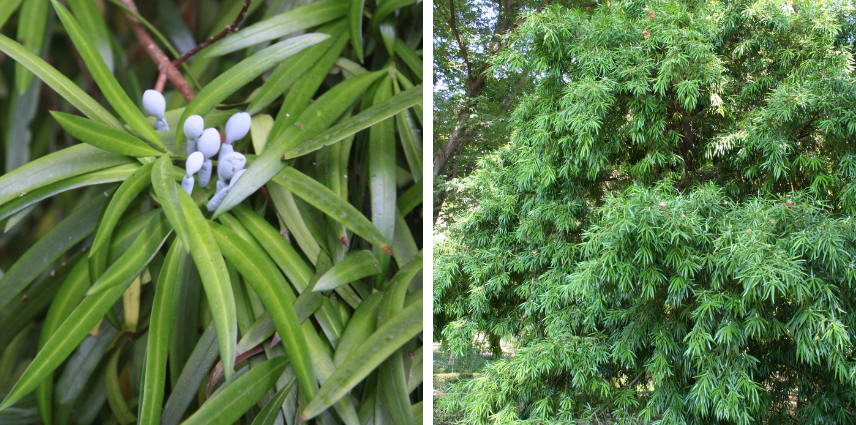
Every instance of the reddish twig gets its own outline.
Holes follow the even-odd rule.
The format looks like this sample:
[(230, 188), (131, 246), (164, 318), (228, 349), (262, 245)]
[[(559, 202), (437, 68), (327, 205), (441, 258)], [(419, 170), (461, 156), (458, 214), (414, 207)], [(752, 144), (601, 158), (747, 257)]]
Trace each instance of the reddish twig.
[(232, 33), (236, 32), (240, 23), (245, 16), (252, 1), (253, 0), (244, 0), (242, 9), (239, 13), (234, 22), (228, 25), (219, 33), (211, 37), (204, 42), (198, 45), (175, 60), (171, 63), (176, 67), (206, 47)]
[[(154, 62), (158, 65), (158, 69), (160, 73), (165, 74), (167, 79), (171, 82), (182, 95), (186, 102), (191, 102), (195, 96), (189, 85), (180, 72), (157, 45), (141, 23), (133, 15), (125, 14), (131, 24), (137, 38)], [(136, 13), (139, 13), (137, 8), (133, 0), (120, 0), (126, 7)]]
[(154, 90), (158, 91), (159, 93), (163, 93), (163, 91), (167, 78), (165, 72), (160, 72), (159, 75), (155, 85)]

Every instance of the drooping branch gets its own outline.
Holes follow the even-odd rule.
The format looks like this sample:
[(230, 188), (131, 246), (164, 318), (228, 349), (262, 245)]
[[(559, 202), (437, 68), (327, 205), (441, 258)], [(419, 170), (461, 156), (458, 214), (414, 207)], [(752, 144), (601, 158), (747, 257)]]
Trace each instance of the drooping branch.
[(174, 61), (172, 63), (176, 67), (206, 47), (223, 38), (227, 35), (237, 31), (239, 25), (246, 15), (249, 7), (253, 0), (244, 0), (242, 9), (237, 16), (234, 22), (226, 26), (222, 31), (185, 53)]
[[(129, 21), (138, 40), (152, 59), (157, 64), (159, 72), (166, 75), (166, 78), (172, 83), (187, 102), (192, 101), (195, 96), (188, 83), (180, 72), (153, 40), (151, 36), (139, 21), (133, 15), (126, 13), (126, 17)], [(119, 0), (122, 4), (135, 13), (139, 13), (137, 8), (133, 0)]]

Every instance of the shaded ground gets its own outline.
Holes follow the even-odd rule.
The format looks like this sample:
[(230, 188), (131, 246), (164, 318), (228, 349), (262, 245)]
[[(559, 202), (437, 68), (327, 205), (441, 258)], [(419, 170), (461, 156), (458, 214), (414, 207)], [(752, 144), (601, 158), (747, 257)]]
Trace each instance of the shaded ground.
[[(451, 385), (459, 381), (471, 379), (479, 375), (483, 368), (493, 361), (491, 353), (487, 350), (472, 349), (460, 356), (454, 356), (435, 342), (433, 349), (433, 376), (434, 400), (433, 425), (448, 425), (458, 423), (463, 417), (460, 412), (453, 412), (442, 410), (441, 401), (447, 393)], [(509, 357), (511, 349), (503, 343), (503, 357)]]

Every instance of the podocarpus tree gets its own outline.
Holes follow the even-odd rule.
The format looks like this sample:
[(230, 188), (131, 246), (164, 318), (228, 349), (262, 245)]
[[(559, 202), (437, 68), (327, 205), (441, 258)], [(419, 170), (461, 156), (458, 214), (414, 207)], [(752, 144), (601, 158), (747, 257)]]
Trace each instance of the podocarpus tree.
[(132, 0), (0, 1), (0, 87), (15, 103), (2, 102), (6, 166), (0, 180), (0, 217), (8, 232), (0, 238), (0, 363), (0, 423), (35, 424), (340, 424), (421, 422), (421, 196), (421, 4), (406, 0), (388, 3), (339, 0), (213, 0), (138, 2)]
[(854, 11), (850, 3), (759, 1), (733, 2), (607, 1), (590, 16), (556, 6), (528, 19), (512, 37), (513, 47), (500, 59), (505, 66), (526, 67), (540, 77), (536, 91), (517, 106), (512, 143), (487, 157), (465, 184), (477, 202), (435, 251), (434, 335), (453, 347), (465, 346), (477, 335), (515, 336), (520, 343), (514, 357), (492, 363), (480, 377), (458, 385), (446, 399), (465, 412), (469, 423), (530, 421), (689, 424), (716, 423), (855, 423), (856, 419), (854, 343), (856, 339), (856, 123), (856, 72), (851, 45)]

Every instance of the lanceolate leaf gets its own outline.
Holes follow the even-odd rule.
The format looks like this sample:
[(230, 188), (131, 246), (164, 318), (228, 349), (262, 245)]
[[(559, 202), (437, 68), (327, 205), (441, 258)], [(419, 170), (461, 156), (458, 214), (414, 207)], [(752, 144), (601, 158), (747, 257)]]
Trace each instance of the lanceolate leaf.
[(402, 92), (382, 102), (373, 105), (355, 116), (346, 119), (318, 135), (287, 151), (283, 157), (287, 159), (299, 157), (341, 140), (360, 131), (370, 127), (422, 102), (422, 86), (418, 85)]
[(271, 317), (282, 340), (298, 381), (300, 390), (311, 400), (317, 390), (317, 384), (306, 347), (305, 337), (301, 331), (298, 319), (293, 306), (296, 299), (272, 261), (265, 254), (230, 230), (220, 225), (211, 224), (218, 243), (226, 255), (259, 296)]
[(121, 425), (129, 425), (135, 422), (136, 418), (130, 411), (123, 397), (119, 383), (118, 368), (119, 359), (122, 351), (122, 343), (114, 351), (108, 363), (106, 373), (106, 379), (105, 383), (107, 392), (107, 399), (114, 414)]
[(81, 144), (47, 155), (18, 168), (0, 177), (0, 204), (4, 204), (14, 198), (26, 195), (27, 193), (61, 180), (78, 175), (126, 163), (133, 162), (132, 158), (108, 152), (86, 145)]
[(359, 252), (348, 254), (343, 261), (337, 264), (322, 276), (315, 285), (313, 291), (329, 291), (341, 286), (362, 278), (376, 274), (381, 272), (380, 266), (374, 255), (369, 251), (359, 251)]
[(12, 14), (16, 11), (20, 4), (21, 4), (22, 0), (0, 0), (0, 28), (2, 28), (5, 23)]
[(121, 184), (112, 197), (102, 217), (95, 235), (90, 253), (90, 258), (109, 242), (113, 230), (127, 207), (139, 193), (151, 184), (151, 173), (154, 163), (150, 163), (138, 168)]
[(387, 0), (378, 4), (378, 6), (375, 10), (372, 17), (372, 25), (376, 26), (385, 19), (388, 15), (396, 10), (411, 4), (416, 3), (421, 0)]
[(265, 151), (251, 163), (236, 185), (232, 188), (214, 213), (214, 218), (227, 211), (265, 184), (285, 166), (281, 162), (282, 155), (292, 148), (291, 144), (298, 145), (304, 140), (314, 137), (332, 124), (368, 87), (371, 83), (381, 76), (383, 71), (356, 76), (338, 84), (317, 99), (301, 114), (295, 126), (290, 126), (278, 136), (271, 134)]
[(360, 62), (364, 62), (364, 59), (362, 43), (362, 23), (365, 0), (349, 0), (348, 18), (350, 35), (355, 52)]
[[(394, 232), (397, 188), (396, 181), (396, 152), (395, 147), (394, 124), (393, 120), (386, 120), (371, 127), (370, 131), (368, 161), (372, 222), (386, 240), (393, 240)], [(391, 79), (387, 76), (380, 84), (375, 94), (373, 103), (379, 103), (391, 97), (392, 93)]]
[[(152, 184), (167, 218), (176, 232), (186, 250), (190, 250), (190, 238), (187, 223), (178, 196), (178, 192), (183, 190), (176, 182), (173, 176), (173, 171), (171, 158), (168, 154), (163, 156), (155, 162), (151, 172), (151, 178)], [(135, 188), (129, 188), (130, 191)]]
[(192, 353), (189, 357), (164, 407), (161, 419), (161, 425), (175, 425), (179, 423), (185, 411), (191, 402), (197, 395), (197, 391), (207, 376), (208, 371), (214, 363), (218, 355), (219, 348), (213, 321), (202, 335)]
[(101, 149), (123, 155), (139, 157), (154, 156), (159, 156), (163, 153), (151, 147), (141, 140), (129, 134), (90, 120), (65, 113), (52, 111), (51, 113), (59, 124), (72, 136), (79, 140)]
[(252, 425), (273, 425), (276, 421), (277, 417), (286, 397), (293, 387), (294, 381), (293, 378), (283, 389), (279, 390), (275, 396), (268, 402), (252, 423)]
[(408, 66), (412, 70), (414, 74), (418, 76), (422, 75), (422, 62), (414, 51), (400, 39), (396, 39), (395, 44), (395, 52)]
[(110, 125), (118, 129), (123, 129), (122, 124), (103, 107), (65, 76), (42, 59), (27, 50), (22, 46), (0, 33), (0, 49), (5, 53), (31, 71), (76, 108), (89, 118), (107, 125)]
[(422, 331), (422, 302), (421, 293), (414, 302), (381, 326), (353, 352), (353, 353), (322, 386), (317, 395), (309, 404), (301, 414), (300, 421), (304, 421), (316, 416), (342, 397), (352, 388), (361, 381), (379, 365), (384, 360), (404, 344)]
[[(23, 25), (19, 24), (18, 29), (17, 39), (22, 41), (25, 48), (31, 52), (37, 54), (42, 50), (42, 45), (45, 38), (45, 30), (48, 19), (49, 7), (47, 0), (31, 0), (23, 3), (20, 15), (20, 22), (27, 23)], [(34, 75), (21, 64), (17, 63), (15, 69), (15, 85), (19, 93), (23, 93), (28, 88)]]
[(259, 23), (252, 25), (226, 37), (212, 47), (207, 53), (208, 57), (226, 54), (255, 44), (274, 39), (302, 30), (316, 26), (343, 16), (347, 13), (347, 0), (320, 0), (293, 9)]
[(104, 196), (96, 196), (95, 198), (79, 207), (71, 214), (54, 227), (25, 253), (7, 272), (0, 280), (0, 311), (28, 284), (34, 279), (53, 262), (93, 231), (101, 211), (108, 198)]
[(220, 392), (210, 399), (195, 413), (182, 424), (186, 425), (230, 425), (239, 418), (251, 407), (256, 404), (267, 391), (273, 386), (288, 364), (288, 358), (281, 356), (266, 361), (248, 371), (231, 383), (226, 385)]
[[(270, 68), (278, 62), (324, 40), (330, 36), (326, 34), (310, 33), (282, 41), (266, 48), (251, 56), (217, 77), (202, 90), (197, 95), (185, 109), (179, 121), (183, 123), (192, 114), (204, 115), (212, 109), (214, 105), (221, 102), (228, 96)], [(183, 140), (184, 134), (183, 125), (176, 130), (176, 138), (177, 144)]]
[(68, 7), (80, 23), (82, 27), (86, 32), (86, 37), (92, 41), (111, 73), (114, 70), (113, 59), (113, 53), (111, 43), (111, 35), (107, 26), (95, 2), (86, 0), (67, 0)]
[(122, 295), (127, 285), (119, 285), (105, 291), (86, 297), (62, 324), (39, 352), (10, 392), (0, 405), (0, 410), (7, 408), (28, 394), (64, 361), (112, 306)]
[(133, 129), (146, 139), (164, 149), (166, 148), (155, 131), (119, 84), (96, 49), (86, 37), (86, 35), (75, 18), (60, 4), (55, 0), (51, 0), (57, 13), (71, 38), (77, 50), (105, 97), (121, 117), (128, 122)]
[(383, 292), (375, 292), (364, 299), (356, 309), (347, 326), (340, 340), (333, 358), (335, 365), (338, 367), (352, 355), (353, 351), (375, 331), (377, 324), (377, 314), (383, 298)]
[(178, 195), (186, 222), (190, 241), (190, 253), (197, 267), (211, 311), (212, 318), (216, 328), (221, 357), (227, 382), (231, 380), (235, 356), (235, 348), (237, 341), (237, 320), (235, 302), (227, 269), (216, 240), (210, 226), (210, 222), (204, 218), (201, 211), (186, 192), (179, 190)]
[(156, 425), (160, 423), (166, 382), (167, 351), (169, 346), (177, 308), (180, 297), (180, 280), (184, 275), (188, 259), (180, 240), (175, 240), (168, 253), (155, 290), (155, 297), (152, 307), (152, 316), (149, 321), (149, 336), (148, 336), (142, 387), (140, 393), (139, 425)]
[(323, 212), (335, 220), (364, 238), (377, 247), (385, 251), (390, 251), (389, 244), (382, 234), (355, 208), (318, 182), (290, 167), (286, 167), (281, 174), (273, 179), (274, 182), (281, 185)]
[(86, 294), (91, 295), (115, 286), (126, 286), (140, 274), (166, 240), (171, 228), (169, 223), (164, 216), (159, 215), (148, 224), (138, 236), (127, 252), (120, 257), (115, 263), (111, 265), (97, 281), (93, 284)]
[(140, 167), (138, 164), (128, 163), (105, 169), (94, 171), (89, 173), (65, 179), (37, 189), (26, 194), (25, 196), (16, 198), (0, 207), (0, 220), (1, 220), (38, 203), (47, 198), (76, 188), (88, 186), (122, 181), (137, 172)]

